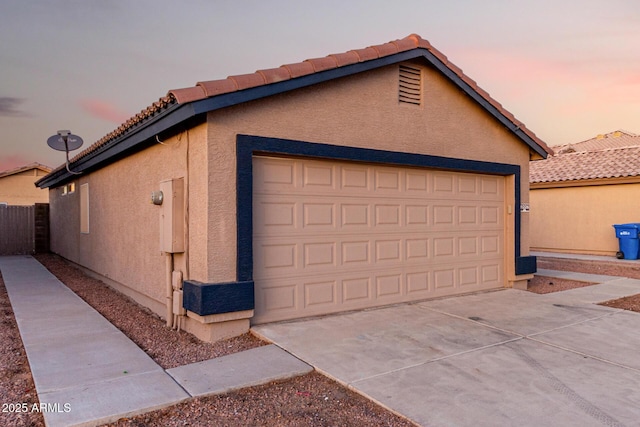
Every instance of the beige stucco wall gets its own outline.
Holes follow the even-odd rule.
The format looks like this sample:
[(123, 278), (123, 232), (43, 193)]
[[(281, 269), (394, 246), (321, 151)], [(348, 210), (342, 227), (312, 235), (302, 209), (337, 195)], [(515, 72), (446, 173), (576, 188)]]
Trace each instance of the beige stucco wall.
[[(527, 203), (529, 149), (459, 90), (433, 70), (425, 68), (424, 91), (424, 105), (420, 107), (398, 103), (398, 65), (387, 67), (313, 87), (220, 111), (209, 113), (209, 154), (211, 164), (217, 165), (210, 170), (209, 183), (210, 210), (209, 223), (209, 277), (212, 282), (234, 281), (236, 273), (236, 205), (235, 192), (236, 186), (235, 143), (237, 134), (244, 134), (283, 138), (312, 142), (424, 154), (522, 165), (522, 201)], [(527, 214), (522, 214), (521, 255), (527, 255), (529, 246)], [(512, 228), (507, 235), (508, 240), (513, 241)], [(505, 194), (514, 194), (512, 188)]]
[[(160, 207), (151, 204), (151, 191), (159, 190), (161, 181), (184, 177), (187, 197), (188, 237), (189, 259), (183, 254), (175, 254), (175, 269), (182, 271), (185, 277), (197, 280), (206, 280), (206, 215), (208, 203), (206, 197), (207, 157), (206, 153), (205, 126), (201, 125), (193, 129), (92, 173), (80, 176), (76, 181), (76, 192), (62, 196), (61, 188), (51, 189), (51, 250), (109, 280), (110, 284), (162, 315), (165, 313), (165, 257), (160, 250)], [(89, 183), (89, 234), (80, 234), (80, 185)]]
[(0, 178), (0, 203), (6, 203), (10, 205), (21, 205), (25, 206), (32, 205), (36, 203), (48, 203), (49, 199), (48, 190), (37, 188), (34, 183), (47, 173), (34, 168), (30, 170)]
[(640, 222), (640, 183), (532, 189), (530, 193), (531, 205), (531, 250), (604, 255), (614, 255), (618, 250), (618, 240), (615, 236), (613, 224)]
[[(210, 113), (206, 123), (92, 173), (80, 176), (76, 181), (76, 192), (63, 196), (59, 188), (51, 190), (51, 228), (52, 250), (100, 275), (122, 291), (164, 316), (165, 306), (165, 258), (159, 248), (159, 208), (150, 203), (150, 192), (158, 190), (160, 181), (185, 176), (187, 199), (185, 203), (188, 239), (186, 253), (175, 255), (175, 268), (182, 271), (185, 278), (213, 283), (236, 281), (236, 134), (246, 134), (306, 141), (522, 165), (522, 201), (527, 203), (529, 149), (459, 90), (433, 70), (425, 69), (423, 107), (398, 104), (398, 66), (395, 65)], [(89, 234), (80, 234), (79, 188), (83, 183), (89, 183), (90, 229)], [(522, 219), (521, 253), (528, 255), (528, 219), (525, 213)], [(507, 222), (507, 243), (513, 245), (513, 214)], [(508, 178), (506, 192), (513, 206), (513, 179)], [(513, 248), (509, 247), (507, 265), (513, 267)]]

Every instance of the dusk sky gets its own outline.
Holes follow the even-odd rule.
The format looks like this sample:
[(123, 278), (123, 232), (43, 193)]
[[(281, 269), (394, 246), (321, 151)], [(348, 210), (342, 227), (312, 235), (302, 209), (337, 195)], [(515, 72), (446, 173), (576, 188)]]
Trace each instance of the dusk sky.
[(398, 2), (370, 0), (289, 1), (285, 0), (240, 1), (212, 0), (0, 0), (0, 171), (36, 162), (55, 167), (64, 162), (64, 153), (55, 152), (46, 145), (46, 139), (60, 129), (68, 129), (83, 138), (87, 147), (172, 89), (196, 85), (198, 81), (218, 79), (392, 41), (416, 33), (429, 41), (550, 146), (576, 142), (619, 129), (640, 134), (640, 9), (636, 0), (405, 0)]

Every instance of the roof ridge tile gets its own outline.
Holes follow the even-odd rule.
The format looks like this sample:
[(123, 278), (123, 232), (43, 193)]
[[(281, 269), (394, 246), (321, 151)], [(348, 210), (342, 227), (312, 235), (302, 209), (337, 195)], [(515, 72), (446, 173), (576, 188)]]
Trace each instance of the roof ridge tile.
[(275, 83), (282, 81), (292, 79), (290, 71), (286, 68), (281, 66), (282, 67), (267, 69), (259, 70), (256, 72), (262, 75), (266, 84)]
[(299, 63), (295, 63), (283, 65), (289, 72), (291, 76), (291, 78), (295, 78), (315, 73), (313, 65), (309, 62), (301, 62)]
[(350, 51), (347, 52), (328, 55), (335, 59), (338, 67), (354, 64), (360, 62), (360, 59), (356, 52)]
[(226, 78), (232, 80), (237, 84), (237, 90), (241, 90), (259, 86), (264, 85), (266, 82), (264, 77), (261, 73), (253, 73), (237, 75), (233, 75)]
[(378, 59), (379, 57), (378, 51), (372, 47), (366, 47), (368, 48), (350, 50), (349, 52), (354, 52), (359, 58), (361, 63), (362, 62), (370, 60)]
[(223, 79), (219, 80), (214, 80), (199, 82), (196, 84), (203, 89), (206, 97), (216, 96), (217, 95), (235, 91), (238, 89), (237, 83), (233, 80), (229, 79)]
[(409, 39), (413, 41), (414, 42), (416, 47), (424, 48), (428, 49), (432, 49), (433, 47), (431, 44), (428, 40), (424, 39), (419, 35), (415, 33), (413, 33), (408, 36), (404, 39)]
[(408, 37), (390, 42), (391, 43), (395, 45), (399, 53), (400, 52), (401, 52), (414, 49), (418, 47), (419, 47), (419, 45), (418, 41), (410, 36), (408, 36)]
[(170, 90), (168, 94), (175, 98), (177, 102), (181, 104), (190, 102), (201, 99), (207, 96), (200, 86), (193, 86), (195, 87), (190, 87), (178, 89)]
[(395, 54), (399, 52), (398, 47), (397, 45), (391, 42), (386, 43), (372, 46), (370, 46), (378, 52), (378, 56), (381, 57), (387, 56)]
[(333, 57), (328, 56), (320, 58), (314, 58), (308, 59), (304, 61), (310, 63), (313, 67), (315, 72), (319, 72), (335, 68), (337, 68), (337, 60)]

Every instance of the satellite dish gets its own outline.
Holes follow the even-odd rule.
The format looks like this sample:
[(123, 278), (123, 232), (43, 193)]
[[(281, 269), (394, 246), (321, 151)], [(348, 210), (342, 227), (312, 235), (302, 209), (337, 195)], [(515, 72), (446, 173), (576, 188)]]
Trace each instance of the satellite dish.
[(64, 136), (59, 133), (56, 135), (54, 135), (48, 138), (47, 143), (52, 149), (59, 151), (73, 151), (79, 148), (83, 145), (83, 141), (81, 137), (73, 134), (69, 134)]
[(69, 152), (77, 149), (81, 147), (83, 143), (82, 138), (78, 136), (73, 134), (68, 130), (59, 130), (56, 135), (51, 136), (47, 140), (47, 145), (53, 149), (59, 151), (65, 151), (66, 155), (66, 168), (69, 173), (74, 174), (81, 174), (78, 172), (74, 172), (70, 170), (69, 165)]

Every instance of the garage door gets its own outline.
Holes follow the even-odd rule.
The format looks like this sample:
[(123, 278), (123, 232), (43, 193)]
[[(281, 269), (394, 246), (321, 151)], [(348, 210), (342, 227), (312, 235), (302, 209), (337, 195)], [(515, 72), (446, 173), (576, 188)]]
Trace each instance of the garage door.
[(502, 287), (504, 274), (504, 178), (500, 176), (460, 173), (425, 169), (302, 159), (254, 157), (253, 208), (254, 275), (256, 299), (254, 323), (260, 323), (312, 316)]

